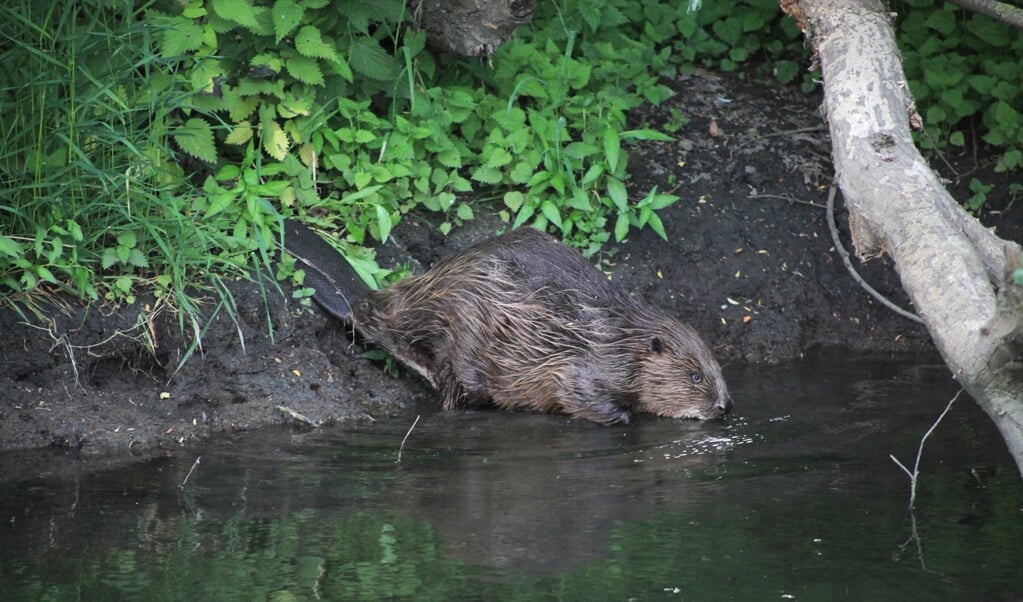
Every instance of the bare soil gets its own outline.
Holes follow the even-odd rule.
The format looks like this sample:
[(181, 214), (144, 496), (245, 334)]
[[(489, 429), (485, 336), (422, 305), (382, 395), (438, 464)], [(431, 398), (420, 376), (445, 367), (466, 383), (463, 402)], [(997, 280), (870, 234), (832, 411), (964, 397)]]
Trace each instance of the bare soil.
[[(819, 100), (792, 90), (761, 87), (736, 79), (702, 73), (677, 81), (678, 96), (661, 105), (635, 113), (635, 125), (657, 127), (688, 119), (672, 143), (646, 143), (632, 151), (632, 191), (637, 197), (655, 185), (682, 198), (661, 214), (669, 241), (646, 229), (601, 257), (603, 267), (629, 291), (691, 323), (716, 351), (728, 377), (729, 363), (784, 364), (814, 354), (840, 352), (863, 357), (940, 361), (925, 329), (881, 306), (859, 287), (843, 265), (830, 236), (824, 208), (831, 179), (830, 142), (818, 110)], [(0, 387), (0, 471), (38, 474), (66, 470), (69, 458), (103, 466), (183, 449), (211, 437), (273, 425), (292, 424), (295, 428), (382, 419), (418, 404), (435, 407), (434, 396), (425, 384), (407, 373), (387, 374), (382, 363), (365, 359), (340, 326), (317, 308), (294, 301), (289, 292), (238, 281), (231, 286), (237, 303), (237, 322), (210, 299), (205, 303), (200, 347), (193, 349), (193, 326), (180, 327), (179, 317), (150, 299), (128, 307), (80, 307), (70, 302), (46, 308), (47, 320), (27, 322), (10, 309), (0, 310)], [(426, 216), (407, 216), (381, 253), (384, 262), (404, 262), (423, 267), (505, 227), (481, 206), (476, 221), (444, 238)], [(960, 170), (997, 186), (988, 195), (990, 207), (1008, 204), (1007, 180), (970, 151), (947, 160)], [(864, 264), (854, 262), (865, 280), (893, 301), (911, 310), (891, 265), (882, 258)], [(984, 218), (1002, 234), (1020, 231), (1015, 213), (989, 211)], [(959, 198), (966, 198), (969, 175), (949, 182)], [(837, 221), (845, 236), (845, 213), (838, 207)], [(737, 411), (753, 400), (736, 399)]]

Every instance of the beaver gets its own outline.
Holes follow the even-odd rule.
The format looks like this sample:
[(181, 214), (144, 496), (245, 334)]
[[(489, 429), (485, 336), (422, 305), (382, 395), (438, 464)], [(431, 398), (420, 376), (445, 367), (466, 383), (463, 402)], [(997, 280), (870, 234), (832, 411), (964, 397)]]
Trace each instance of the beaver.
[(526, 227), (488, 239), (442, 261), (424, 274), (409, 277), (387, 288), (366, 293), (349, 306), (327, 298), (334, 308), (331, 313), (349, 322), (364, 339), (383, 348), (428, 381), (441, 394), (444, 409), (495, 407), (506, 409), (557, 412), (603, 424), (628, 423), (634, 411), (675, 418), (716, 419), (731, 411), (732, 404), (718, 362), (694, 329), (636, 299), (612, 283), (582, 255), (541, 231)]

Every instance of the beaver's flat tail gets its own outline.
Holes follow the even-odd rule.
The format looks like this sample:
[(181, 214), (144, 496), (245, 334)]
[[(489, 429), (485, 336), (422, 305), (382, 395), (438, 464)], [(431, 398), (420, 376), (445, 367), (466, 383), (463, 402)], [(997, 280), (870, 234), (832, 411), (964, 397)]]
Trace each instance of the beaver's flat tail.
[(351, 319), (352, 305), (358, 298), (369, 292), (368, 288), (345, 258), (320, 236), (303, 224), (296, 221), (285, 219), (284, 224), (284, 247), (287, 252), (295, 257), (300, 266), (306, 273), (304, 285), (315, 289), (313, 298), (323, 309), (336, 318), (346, 321)]

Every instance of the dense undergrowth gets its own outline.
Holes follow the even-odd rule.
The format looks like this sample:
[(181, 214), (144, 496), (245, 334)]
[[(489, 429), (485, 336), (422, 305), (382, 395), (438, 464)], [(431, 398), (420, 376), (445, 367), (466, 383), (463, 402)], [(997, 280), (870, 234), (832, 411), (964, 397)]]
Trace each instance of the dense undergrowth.
[[(270, 269), (280, 216), (295, 216), (335, 233), (339, 246), (368, 281), (385, 277), (368, 249), (414, 208), (435, 211), (443, 232), (473, 218), (481, 203), (489, 203), (511, 224), (548, 228), (588, 253), (643, 226), (664, 234), (657, 212), (677, 199), (660, 191), (629, 188), (629, 147), (634, 141), (667, 139), (665, 134), (626, 121), (629, 110), (644, 102), (659, 103), (673, 95), (663, 79), (700, 66), (760, 80), (815, 87), (801, 33), (772, 0), (706, 3), (694, 13), (683, 3), (648, 0), (563, 0), (540, 3), (533, 20), (487, 62), (431, 53), (423, 33), (409, 27), (409, 8), (400, 0), (250, 0), (15, 2), (0, 7), (0, 100), (5, 115), (0, 153), (0, 288), (7, 299), (31, 308), (31, 299), (61, 289), (84, 299), (130, 302), (146, 292), (191, 314), (194, 290), (214, 291), (230, 307), (223, 280)], [(1007, 28), (931, 0), (903, 0), (899, 28), (911, 84), (927, 126), (926, 145), (963, 144), (974, 129), (1003, 152), (1000, 169), (1019, 168), (1023, 136), (1019, 112), (1022, 38)]]

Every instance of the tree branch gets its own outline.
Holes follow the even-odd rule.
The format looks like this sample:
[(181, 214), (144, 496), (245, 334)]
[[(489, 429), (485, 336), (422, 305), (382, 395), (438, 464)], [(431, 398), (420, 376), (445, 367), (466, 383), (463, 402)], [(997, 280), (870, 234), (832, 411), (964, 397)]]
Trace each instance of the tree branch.
[(984, 333), (1011, 331), (1016, 322), (991, 321), (998, 308), (993, 282), (1006, 281), (1001, 272), (1007, 265), (1001, 246), (1018, 255), (1019, 246), (998, 239), (964, 211), (947, 192), (912, 142), (909, 120), (914, 111), (886, 6), (879, 0), (798, 0), (798, 11), (805, 20), (823, 73), (825, 110), (830, 129), (837, 179), (849, 210), (854, 242), (859, 253), (885, 252), (893, 259), (904, 287), (952, 373), (996, 424), (1019, 469), (1023, 474), (1023, 367), (1019, 358), (999, 351), (1006, 338)]
[(971, 11), (982, 14), (1009, 25), (1023, 30), (1023, 9), (1012, 5), (994, 0), (947, 0), (951, 3)]
[(837, 187), (832, 185), (829, 191), (826, 208), (828, 225), (834, 244), (847, 270), (856, 282), (869, 294), (880, 303), (894, 312), (908, 319), (920, 323), (924, 323), (920, 317), (903, 309), (885, 297), (862, 278), (853, 266), (848, 252), (842, 244), (834, 217), (834, 203), (836, 195)]

